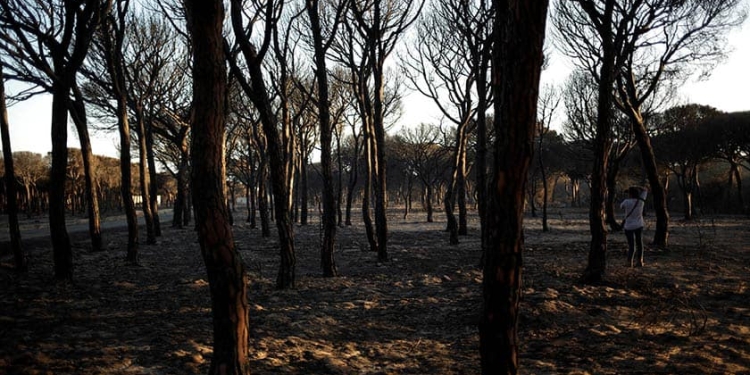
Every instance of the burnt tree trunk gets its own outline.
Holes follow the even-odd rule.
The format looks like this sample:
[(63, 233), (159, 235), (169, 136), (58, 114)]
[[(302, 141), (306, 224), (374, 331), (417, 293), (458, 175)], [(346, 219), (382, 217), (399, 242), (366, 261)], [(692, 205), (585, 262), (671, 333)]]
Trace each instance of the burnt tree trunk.
[(375, 161), (374, 170), (376, 171), (374, 188), (375, 204), (375, 222), (377, 242), (377, 252), (379, 261), (384, 262), (389, 260), (387, 248), (388, 229), (387, 218), (387, 174), (385, 144), (385, 132), (383, 120), (383, 106), (384, 98), (382, 78), (382, 73), (374, 72), (376, 93), (374, 103), (374, 136), (373, 140)]
[(669, 215), (666, 202), (666, 192), (659, 178), (658, 169), (656, 162), (656, 158), (643, 120), (642, 118), (632, 122), (633, 132), (640, 151), (646, 175), (650, 185), (656, 219), (656, 223), (654, 237), (652, 245), (662, 248), (666, 248), (668, 244), (668, 237)]
[(354, 143), (354, 149), (353, 153), (351, 169), (349, 173), (348, 183), (347, 188), (346, 205), (345, 214), (345, 225), (350, 226), (352, 225), (351, 218), (351, 210), (352, 208), (354, 195), (356, 191), (356, 185), (358, 181), (359, 155), (359, 149), (357, 140), (355, 138)]
[(265, 135), (267, 145), (266, 149), (271, 173), (274, 214), (279, 240), (280, 263), (276, 283), (277, 289), (285, 289), (294, 287), (296, 276), (296, 257), (294, 245), (293, 223), (291, 216), (291, 187), (289, 183), (288, 165), (285, 161), (292, 156), (285, 153), (278, 127), (279, 123), (271, 106), (271, 101), (263, 75), (262, 56), (253, 44), (244, 26), (243, 9), (242, 1), (236, 0), (231, 0), (231, 24), (239, 47), (247, 65), (246, 71), (250, 79), (246, 79), (245, 73), (241, 70), (234, 59), (229, 59), (231, 69), (235, 72), (239, 82), (243, 89), (255, 106)]
[[(444, 210), (446, 215), (447, 223), (446, 231), (449, 233), (449, 245), (455, 245), (459, 243), (458, 236), (458, 224), (457, 220), (453, 211), (455, 205), (453, 198), (455, 187), (455, 182), (453, 182), (448, 184), (444, 197)], [(452, 180), (455, 178), (456, 171), (454, 169)]]
[(615, 212), (617, 184), (617, 177), (619, 170), (619, 161), (614, 161), (610, 163), (607, 171), (606, 182), (607, 190), (608, 192), (605, 204), (605, 210), (606, 222), (613, 231), (618, 231), (622, 229), (620, 224), (617, 219)]
[(427, 216), (426, 221), (430, 223), (434, 222), (433, 211), (433, 204), (432, 206), (433, 198), (433, 188), (432, 184), (427, 183), (426, 186), (426, 196), (424, 200), (424, 203)]
[(543, 144), (545, 129), (544, 124), (540, 124), (540, 128), (538, 142), (538, 164), (541, 175), (543, 196), (542, 199), (542, 231), (547, 232), (550, 230), (548, 220), (548, 207), (549, 189), (547, 179), (547, 174), (544, 161)]
[(343, 212), (342, 208), (343, 202), (343, 162), (341, 156), (341, 142), (340, 140), (341, 136), (340, 131), (336, 133), (336, 155), (338, 172), (337, 179), (336, 202), (337, 220), (337, 224), (339, 227), (343, 227)]
[(603, 280), (606, 270), (607, 233), (605, 223), (605, 198), (607, 194), (606, 178), (611, 147), (611, 127), (613, 95), (612, 90), (615, 78), (616, 43), (612, 30), (613, 15), (615, 0), (606, 0), (599, 28), (602, 42), (602, 62), (598, 89), (596, 127), (595, 131), (593, 168), (591, 178), (589, 217), (589, 222), (591, 238), (587, 265), (580, 280), (585, 283), (595, 283)]
[(55, 280), (71, 280), (73, 271), (72, 250), (65, 222), (65, 193), (66, 171), (68, 155), (67, 144), (67, 129), (68, 117), (66, 100), (70, 86), (58, 82), (53, 84), (52, 107), (52, 120), (51, 133), (52, 143), (49, 191), (49, 216), (50, 234), (53, 248), (54, 270)]
[(156, 244), (156, 236), (154, 219), (151, 202), (151, 179), (147, 157), (147, 144), (145, 135), (146, 131), (145, 121), (143, 117), (143, 113), (142, 106), (138, 105), (136, 106), (141, 107), (135, 110), (138, 114), (136, 119), (137, 123), (137, 127), (139, 158), (139, 164), (141, 192), (141, 204), (144, 215), (146, 225), (147, 237), (146, 244)]
[(466, 203), (467, 167), (467, 154), (468, 134), (465, 134), (462, 146), (461, 158), (458, 172), (458, 176), (455, 199), (457, 203), (459, 212), (458, 219), (458, 235), (468, 235), (467, 204)]
[(225, 128), (225, 100), (227, 82), (223, 46), (222, 27), (224, 16), (223, 1), (186, 0), (189, 27), (193, 49), (193, 86), (194, 120), (192, 126), (191, 171), (193, 201), (196, 213), (195, 221), (200, 245), (208, 276), (211, 293), (214, 347), (209, 374), (248, 374), (248, 343), (249, 321), (247, 294), (247, 278), (242, 260), (235, 248), (225, 196), (224, 132)]
[(182, 171), (182, 166), (178, 166), (178, 170), (175, 176), (177, 188), (173, 209), (172, 227), (174, 228), (183, 229), (182, 212), (187, 203), (186, 202), (186, 189), (184, 181), (185, 177), (185, 172)]
[[(333, 131), (331, 123), (329, 100), (328, 74), (326, 66), (326, 49), (322, 35), (322, 30), (319, 15), (319, 0), (307, 0), (307, 12), (310, 19), (312, 36), (314, 48), (315, 72), (317, 80), (317, 103), (320, 133), (321, 161), (321, 173), (323, 181), (322, 204), (323, 237), (320, 252), (323, 277), (332, 277), (337, 275), (337, 271), (334, 256), (334, 252), (336, 236), (336, 201), (332, 170), (332, 135)], [(307, 162), (305, 157), (302, 162)]]
[(139, 248), (137, 213), (133, 199), (132, 192), (131, 156), (130, 147), (131, 142), (130, 133), (130, 129), (127, 111), (127, 105), (124, 98), (118, 98), (117, 102), (118, 120), (118, 127), (120, 138), (120, 170), (122, 178), (121, 187), (121, 197), (123, 201), (128, 231), (128, 237), (126, 257), (126, 261), (131, 264), (138, 264)]
[(133, 265), (138, 264), (139, 246), (137, 214), (132, 197), (131, 152), (131, 139), (128, 112), (128, 101), (123, 59), (122, 58), (122, 46), (124, 38), (124, 32), (120, 24), (116, 23), (112, 14), (107, 19), (107, 34), (104, 39), (106, 49), (105, 54), (107, 65), (111, 79), (112, 87), (116, 103), (116, 112), (120, 142), (121, 197), (123, 202), (128, 230), (128, 238), (126, 254), (126, 261)]
[(487, 219), (488, 223), (487, 251), (483, 271), (483, 309), (479, 324), (481, 365), (482, 374), (518, 374), (518, 327), (522, 272), (523, 228), (523, 211), (525, 188), (532, 156), (539, 81), (543, 57), (543, 46), (547, 8), (547, 1), (495, 0), (495, 50), (493, 55), (494, 69), (491, 83), (495, 94), (495, 145), (492, 183), (488, 195)]
[(154, 233), (156, 237), (161, 236), (161, 224), (159, 214), (158, 188), (157, 183), (156, 164), (156, 160), (154, 152), (153, 125), (151, 121), (146, 122), (146, 146), (148, 169), (150, 176), (150, 182), (149, 190), (150, 204), (153, 220)]
[(75, 84), (73, 90), (75, 100), (69, 102), (71, 105), (69, 109), (72, 115), (79, 139), (81, 147), (81, 153), (83, 164), (85, 193), (87, 204), (87, 211), (89, 222), (89, 231), (92, 247), (92, 251), (102, 251), (102, 238), (100, 217), (99, 200), (97, 186), (94, 182), (95, 167), (92, 147), (88, 131), (85, 103), (82, 94)]
[(7, 202), (6, 210), (8, 214), (8, 227), (10, 239), (10, 244), (14, 259), (14, 265), (17, 272), (26, 272), (28, 268), (28, 260), (22, 246), (18, 217), (17, 188), (9, 130), (9, 123), (7, 112), (5, 90), (5, 80), (2, 68), (2, 64), (0, 64), (0, 135), (2, 138), (2, 145), (5, 173), (6, 196)]
[[(267, 189), (268, 183), (268, 164), (267, 160), (262, 160), (262, 161), (258, 170), (258, 192), (257, 196), (258, 202), (258, 207), (261, 224), (261, 237), (270, 237), (271, 234), (270, 229), (270, 217), (268, 203), (268, 193)], [(264, 159), (264, 157), (260, 158)]]
[(300, 197), (299, 201), (300, 219), (300, 225), (304, 226), (308, 224), (308, 216), (309, 198), (308, 175), (308, 159), (307, 155), (303, 155), (300, 159), (299, 170), (299, 182), (300, 180), (299, 191)]
[(372, 140), (373, 136), (369, 122), (365, 122), (363, 131), (365, 146), (365, 155), (367, 168), (366, 175), (366, 180), (363, 189), (362, 212), (366, 235), (369, 245), (371, 251), (378, 252), (378, 241), (376, 237), (372, 220), (370, 213), (370, 209), (372, 190), (374, 179), (375, 169), (374, 165), (373, 144)]

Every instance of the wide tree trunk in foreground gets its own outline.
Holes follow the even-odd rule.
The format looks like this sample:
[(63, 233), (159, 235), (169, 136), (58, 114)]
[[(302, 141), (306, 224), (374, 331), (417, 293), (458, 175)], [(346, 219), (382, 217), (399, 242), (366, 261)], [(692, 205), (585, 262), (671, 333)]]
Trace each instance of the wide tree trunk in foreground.
[(200, 246), (208, 276), (211, 293), (214, 349), (209, 374), (248, 374), (248, 327), (247, 278), (242, 260), (234, 246), (233, 235), (229, 220), (229, 214), (224, 194), (225, 174), (224, 154), (225, 106), (227, 81), (223, 49), (222, 28), (224, 17), (223, 1), (187, 0), (186, 4), (188, 12), (188, 26), (192, 38), (193, 68), (194, 121), (192, 125), (192, 145), (191, 149), (192, 171), (192, 190), (196, 224)]
[(481, 363), (482, 374), (516, 374), (518, 370), (518, 326), (522, 273), (523, 225), (524, 196), (529, 167), (532, 156), (540, 73), (543, 60), (543, 45), (548, 1), (495, 0), (495, 45), (492, 84), (495, 95), (495, 147), (492, 183), (488, 195), (487, 221), (488, 225), (488, 238), (483, 275), (483, 309), (479, 326)]

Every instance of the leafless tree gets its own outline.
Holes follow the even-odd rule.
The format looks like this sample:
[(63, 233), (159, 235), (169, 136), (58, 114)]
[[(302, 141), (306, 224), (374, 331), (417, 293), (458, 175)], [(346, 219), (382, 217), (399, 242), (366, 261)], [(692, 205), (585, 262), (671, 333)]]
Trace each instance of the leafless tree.
[(18, 272), (26, 272), (28, 268), (28, 260), (22, 245), (18, 218), (17, 187), (9, 129), (10, 127), (7, 113), (5, 89), (5, 78), (3, 72), (3, 65), (0, 61), (0, 136), (2, 139), (2, 144), (5, 173), (5, 183), (7, 198), (8, 226), (11, 250), (13, 254), (15, 267)]
[(331, 116), (328, 71), (326, 62), (328, 50), (335, 37), (336, 31), (342, 21), (342, 16), (348, 3), (343, 1), (330, 3), (326, 2), (322, 3), (318, 0), (306, 0), (306, 10), (310, 27), (315, 65), (315, 75), (317, 83), (317, 109), (318, 113), (321, 154), (321, 171), (323, 182), (322, 202), (323, 206), (322, 218), (323, 222), (323, 235), (321, 247), (321, 264), (323, 268), (323, 275), (329, 277), (336, 276), (337, 272), (333, 255), (336, 231), (336, 201), (332, 170), (333, 166), (332, 144), (333, 128)]
[(129, 95), (123, 55), (123, 46), (125, 38), (126, 18), (129, 6), (129, 0), (117, 1), (112, 11), (105, 17), (105, 26), (102, 36), (104, 57), (111, 81), (110, 85), (116, 104), (116, 114), (120, 139), (120, 172), (122, 177), (121, 188), (121, 196), (125, 210), (128, 230), (128, 239), (126, 260), (132, 264), (138, 264), (139, 250), (138, 224), (137, 215), (132, 194), (131, 161), (131, 128), (128, 109)]
[[(2, 27), (0, 47), (8, 58), (8, 74), (10, 78), (23, 80), (52, 93), (52, 164), (50, 188), (50, 227), (55, 265), (55, 278), (60, 279), (71, 279), (73, 274), (72, 251), (65, 223), (65, 174), (67, 159), (67, 121), (69, 112), (73, 115), (85, 155), (85, 161), (90, 161), (91, 155), (90, 144), (86, 144), (88, 137), (84, 124), (85, 114), (81, 112), (82, 104), (69, 95), (76, 87), (76, 75), (82, 64), (88, 51), (91, 39), (110, 3), (106, 1), (88, 0), (79, 2), (69, 1), (8, 1), (0, 2), (0, 23)], [(99, 223), (96, 195), (92, 185), (88, 185), (89, 219), (92, 247), (98, 250), (101, 246), (101, 231)], [(92, 172), (89, 165), (87, 182), (92, 183)]]
[(421, 183), (425, 195), (423, 201), (427, 222), (433, 222), (433, 209), (434, 189), (445, 176), (445, 172), (450, 166), (448, 155), (451, 150), (440, 144), (441, 133), (437, 127), (421, 123), (417, 128), (404, 128), (396, 141), (404, 144), (403, 150), (407, 171), (415, 176)]
[[(594, 151), (595, 128), (597, 116), (596, 108), (597, 98), (597, 86), (590, 75), (579, 70), (572, 73), (566, 84), (564, 96), (568, 119), (564, 125), (569, 140), (584, 145), (592, 152)], [(604, 202), (605, 222), (615, 231), (621, 229), (621, 225), (616, 218), (615, 207), (617, 180), (621, 165), (635, 145), (635, 141), (627, 118), (613, 111), (610, 136), (610, 153), (606, 170), (606, 186), (608, 193)]]
[[(639, 147), (653, 196), (657, 221), (653, 244), (660, 246), (667, 246), (669, 216), (667, 211), (665, 190), (660, 181), (655, 158), (646, 126), (643, 104), (650, 98), (659, 94), (659, 89), (669, 82), (682, 79), (695, 71), (690, 66), (709, 66), (723, 55), (723, 35), (731, 27), (742, 21), (745, 16), (744, 10), (739, 8), (740, 1), (702, 1), (698, 0), (675, 2), (670, 0), (621, 2), (610, 0), (602, 3), (589, 0), (561, 1), (558, 6), (558, 29), (564, 37), (567, 52), (578, 59), (579, 64), (597, 79), (601, 92), (630, 119), (634, 135)], [(595, 256), (597, 267), (588, 267), (594, 274), (603, 274), (603, 256)], [(606, 237), (592, 227), (592, 243)], [(609, 74), (603, 74), (605, 69), (611, 71), (612, 79), (610, 83)], [(605, 245), (597, 247), (600, 254)]]
[[(368, 100), (372, 115), (372, 120), (365, 129), (366, 146), (371, 149), (372, 172), (374, 177), (375, 213), (378, 260), (388, 261), (387, 243), (388, 233), (386, 209), (387, 201), (387, 192), (385, 136), (386, 121), (385, 62), (406, 30), (416, 19), (424, 3), (417, 0), (384, 1), (380, 0), (356, 0), (350, 2), (350, 13), (356, 23), (357, 30), (364, 39), (361, 52), (367, 67), (368, 78), (372, 77), (372, 101)], [(366, 94), (368, 99), (370, 93), (365, 80), (360, 80), (359, 84), (363, 86), (360, 95)]]
[(550, 131), (550, 126), (561, 100), (562, 96), (558, 90), (552, 86), (545, 86), (542, 90), (541, 94), (539, 98), (537, 121), (538, 126), (537, 131), (537, 146), (536, 150), (538, 166), (540, 171), (543, 185), (542, 218), (542, 227), (544, 232), (549, 231), (548, 214), (548, 197), (549, 195), (547, 170), (544, 164), (544, 157), (545, 137)]
[[(456, 132), (453, 159), (453, 170), (446, 194), (446, 213), (451, 243), (457, 243), (459, 234), (465, 235), (467, 231), (466, 212), (466, 178), (468, 170), (467, 159), (468, 140), (477, 125), (486, 121), (485, 115), (489, 102), (487, 80), (489, 53), (489, 37), (487, 24), (491, 22), (491, 14), (485, 1), (474, 2), (445, 0), (432, 3), (421, 16), (417, 24), (415, 38), (404, 54), (402, 61), (404, 75), (418, 91), (432, 100), (446, 118), (456, 126)], [(483, 198), (483, 191), (486, 166), (486, 128), (482, 126), (477, 138), (478, 182), (479, 196)], [(453, 211), (456, 202), (460, 208), (457, 222)]]
[(659, 177), (656, 158), (651, 145), (646, 119), (645, 104), (655, 96), (660, 95), (660, 88), (669, 83), (683, 80), (694, 72), (696, 68), (711, 69), (725, 54), (725, 34), (729, 29), (742, 23), (747, 15), (740, 0), (718, 1), (705, 1), (697, 0), (677, 2), (666, 0), (630, 4), (630, 9), (620, 11), (635, 14), (635, 18), (629, 21), (633, 28), (623, 51), (623, 69), (616, 82), (617, 94), (615, 104), (630, 120), (641, 155), (654, 200), (656, 223), (653, 245), (666, 247), (668, 243), (668, 227), (669, 217), (665, 190)]
[[(278, 130), (279, 121), (272, 106), (263, 70), (263, 62), (271, 45), (272, 32), (282, 9), (281, 3), (270, 1), (260, 7), (246, 7), (246, 2), (241, 0), (231, 0), (231, 24), (236, 45), (227, 47), (229, 64), (233, 75), (255, 106), (265, 135), (273, 185), (275, 216), (279, 236), (281, 261), (277, 281), (277, 288), (289, 288), (294, 286), (296, 261), (294, 249), (293, 230), (290, 213), (291, 209), (291, 187), (289, 182), (290, 164), (288, 160), (291, 156)], [(259, 28), (261, 32), (259, 45), (254, 44), (254, 34)], [(247, 76), (240, 67), (241, 62), (247, 70)], [(244, 24), (249, 20), (250, 25)]]
[[(606, 271), (607, 231), (605, 225), (605, 199), (607, 195), (606, 177), (612, 143), (611, 137), (614, 100), (613, 90), (617, 75), (623, 65), (622, 57), (619, 52), (623, 49), (630, 30), (626, 23), (616, 17), (619, 2), (615, 0), (606, 0), (602, 2), (591, 0), (566, 0), (557, 2), (555, 21), (558, 40), (567, 54), (575, 59), (576, 63), (593, 78), (597, 84), (597, 88), (593, 148), (593, 162), (591, 176), (589, 223), (591, 235), (588, 263), (582, 277), (583, 282), (597, 282), (603, 279)], [(593, 30), (584, 26), (592, 24), (597, 27)]]
[(722, 113), (713, 107), (697, 105), (684, 105), (673, 107), (656, 115), (651, 122), (653, 127), (658, 129), (658, 134), (653, 137), (654, 145), (654, 152), (659, 155), (660, 163), (674, 175), (678, 186), (682, 193), (683, 209), (683, 216), (685, 220), (693, 220), (693, 194), (699, 190), (699, 166), (711, 158), (714, 147), (712, 133), (721, 132), (721, 130), (706, 125), (711, 123), (710, 119), (717, 117)]

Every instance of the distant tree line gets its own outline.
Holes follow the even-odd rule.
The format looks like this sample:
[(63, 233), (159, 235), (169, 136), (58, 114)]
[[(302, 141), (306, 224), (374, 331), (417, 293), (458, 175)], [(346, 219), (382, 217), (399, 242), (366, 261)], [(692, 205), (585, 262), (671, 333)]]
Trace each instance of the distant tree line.
[[(37, 217), (41, 215), (46, 215), (49, 204), (49, 156), (26, 151), (13, 152), (18, 208), (18, 212), (28, 217)], [(122, 214), (123, 206), (120, 194), (121, 178), (118, 167), (119, 159), (103, 156), (95, 155), (96, 175), (93, 182), (97, 185), (102, 214)], [(86, 215), (87, 199), (83, 177), (83, 168), (79, 149), (68, 149), (69, 161), (67, 165), (66, 198), (66, 209), (72, 216)], [(163, 206), (169, 206), (173, 205), (176, 189), (173, 178), (165, 173), (157, 173), (157, 191)], [(0, 165), (0, 212), (8, 213), (7, 181), (4, 167)], [(140, 196), (140, 185), (138, 181), (138, 165), (133, 165), (134, 180), (131, 195)]]

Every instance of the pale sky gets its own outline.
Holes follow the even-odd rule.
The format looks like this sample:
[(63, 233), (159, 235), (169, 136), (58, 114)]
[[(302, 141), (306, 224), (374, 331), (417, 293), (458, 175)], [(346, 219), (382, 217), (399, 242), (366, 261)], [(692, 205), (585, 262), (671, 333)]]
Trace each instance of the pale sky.
[[(703, 81), (690, 80), (679, 91), (679, 102), (709, 105), (726, 112), (743, 111), (750, 111), (750, 71), (750, 27), (747, 20), (742, 28), (733, 30), (728, 36), (729, 45), (732, 49), (727, 60), (717, 66), (708, 79)], [(51, 99), (49, 95), (44, 95), (14, 105), (8, 109), (12, 147), (13, 151), (29, 151), (45, 154), (51, 150), (50, 120), (51, 116)], [(439, 113), (429, 100), (422, 98), (417, 92), (406, 95), (403, 107), (403, 116), (400, 123), (405, 126), (415, 126), (421, 122), (438, 123), (440, 117)], [(116, 133), (91, 133), (92, 147), (95, 154), (118, 157), (119, 153), (116, 147), (119, 143)], [(557, 61), (553, 58), (551, 67), (544, 71), (542, 77), (542, 83), (563, 84), (573, 64), (565, 61)], [(80, 147), (76, 133), (71, 124), (69, 128), (68, 145), (76, 148)], [(6, 92), (16, 92), (18, 85), (6, 83)]]

